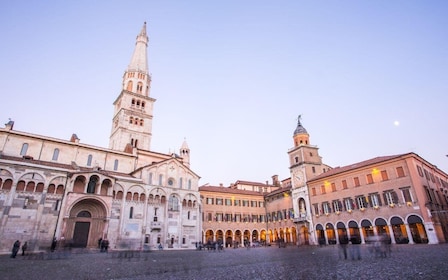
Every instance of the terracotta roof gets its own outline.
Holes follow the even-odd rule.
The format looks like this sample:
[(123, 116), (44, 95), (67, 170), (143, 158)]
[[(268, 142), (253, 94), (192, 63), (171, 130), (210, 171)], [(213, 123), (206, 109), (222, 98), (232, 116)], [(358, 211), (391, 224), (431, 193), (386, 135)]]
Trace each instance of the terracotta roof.
[(260, 186), (274, 186), (269, 184), (258, 182), (254, 182), (241, 180), (237, 180), (234, 184), (235, 185), (243, 185)]
[(229, 187), (225, 187), (205, 186), (201, 186), (200, 188), (199, 186), (199, 191), (219, 192), (223, 193), (234, 194), (254, 195), (263, 196), (263, 193), (254, 191), (245, 190), (235, 189)]
[(310, 182), (314, 181), (334, 175), (365, 167), (371, 165), (386, 161), (393, 159), (399, 158), (410, 153), (406, 154), (402, 154), (389, 156), (385, 156), (377, 157), (367, 160), (349, 165), (341, 167), (336, 167), (309, 180), (307, 181)]
[(288, 187), (283, 187), (273, 191), (269, 193), (266, 193), (266, 196), (269, 196), (279, 194), (285, 192), (290, 191), (292, 187), (290, 186), (286, 186)]

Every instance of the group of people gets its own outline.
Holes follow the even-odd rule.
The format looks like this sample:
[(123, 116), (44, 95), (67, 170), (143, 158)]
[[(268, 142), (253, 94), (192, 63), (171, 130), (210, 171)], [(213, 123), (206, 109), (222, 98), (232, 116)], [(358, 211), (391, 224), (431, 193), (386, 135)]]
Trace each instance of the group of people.
[(98, 247), (100, 250), (100, 252), (106, 252), (107, 254), (109, 246), (109, 241), (106, 239), (100, 238), (98, 241)]
[(28, 244), (26, 241), (22, 246), (21, 243), (19, 240), (16, 240), (13, 245), (12, 251), (11, 258), (16, 258), (17, 255), (20, 249), (22, 250), (22, 256), (25, 256), (25, 253), (27, 249)]
[[(368, 245), (368, 251), (376, 257), (387, 257), (391, 255), (391, 241), (390, 237), (386, 234), (379, 234), (381, 235), (376, 235), (366, 238), (366, 245)], [(353, 236), (349, 239), (346, 235), (340, 236), (339, 242), (341, 250), (340, 258), (342, 254), (346, 260), (348, 257), (348, 247), (352, 261), (356, 259), (361, 260), (361, 250), (359, 245), (361, 244), (361, 240), (359, 236)], [(351, 244), (351, 246), (347, 245)]]

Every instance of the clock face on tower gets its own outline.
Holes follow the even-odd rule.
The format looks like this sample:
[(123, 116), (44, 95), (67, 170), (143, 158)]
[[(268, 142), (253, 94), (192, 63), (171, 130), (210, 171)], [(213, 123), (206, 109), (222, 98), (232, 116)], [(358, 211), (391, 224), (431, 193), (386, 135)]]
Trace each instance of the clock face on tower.
[(302, 172), (303, 171), (298, 170), (294, 170), (292, 173), (292, 178), (294, 186), (299, 186), (303, 185), (304, 181), (304, 176)]

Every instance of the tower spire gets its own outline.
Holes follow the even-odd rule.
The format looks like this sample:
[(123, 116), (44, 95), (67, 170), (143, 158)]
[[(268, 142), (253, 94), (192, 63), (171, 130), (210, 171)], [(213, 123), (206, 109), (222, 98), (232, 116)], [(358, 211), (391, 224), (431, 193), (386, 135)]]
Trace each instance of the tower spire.
[(143, 26), (140, 32), (136, 38), (136, 42), (134, 51), (127, 69), (124, 74), (123, 79), (123, 89), (131, 92), (144, 95), (149, 97), (151, 78), (148, 68), (147, 50), (149, 39), (147, 35), (146, 26), (146, 22), (144, 22)]
[(305, 145), (309, 145), (309, 135), (306, 129), (302, 126), (301, 121), (302, 116), (300, 114), (297, 119), (298, 119), (297, 127), (296, 128), (293, 135), (294, 143), (294, 147), (296, 147), (305, 144)]
[(148, 150), (150, 150), (150, 146), (152, 134), (153, 105), (156, 100), (149, 95), (150, 91), (151, 77), (148, 70), (147, 48), (149, 39), (148, 38), (146, 28), (146, 23), (145, 21), (142, 28), (136, 39), (135, 48), (130, 62), (123, 76), (123, 87), (120, 94), (114, 103), (114, 114), (110, 139), (109, 146), (112, 149), (121, 151), (132, 152), (134, 148)]

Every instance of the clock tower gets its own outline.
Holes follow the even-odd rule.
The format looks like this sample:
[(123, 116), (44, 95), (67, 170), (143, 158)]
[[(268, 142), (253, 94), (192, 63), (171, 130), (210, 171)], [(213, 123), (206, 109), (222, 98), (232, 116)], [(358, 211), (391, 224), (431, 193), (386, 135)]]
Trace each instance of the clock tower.
[(309, 200), (309, 193), (306, 181), (324, 172), (327, 165), (322, 164), (322, 159), (319, 155), (317, 146), (310, 145), (310, 138), (308, 133), (301, 123), (301, 116), (299, 115), (296, 129), (294, 130), (293, 137), (294, 146), (288, 152), (290, 167), (292, 190), (292, 194), (294, 213), (294, 221), (297, 225), (298, 239), (298, 245), (312, 244), (316, 244), (315, 236), (309, 233), (313, 231), (313, 226), (311, 212), (311, 206)]

